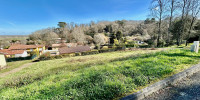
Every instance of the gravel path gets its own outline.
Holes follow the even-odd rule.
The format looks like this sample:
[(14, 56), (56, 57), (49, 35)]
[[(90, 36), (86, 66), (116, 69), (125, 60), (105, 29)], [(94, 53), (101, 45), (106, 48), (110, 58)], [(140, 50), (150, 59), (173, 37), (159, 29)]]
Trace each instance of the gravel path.
[(20, 67), (14, 69), (10, 71), (3, 73), (0, 74), (0, 77), (5, 77), (5, 76), (10, 74), (13, 73), (17, 72), (27, 67), (28, 67), (34, 63), (28, 63), (26, 64), (25, 64)]
[(142, 100), (200, 100), (200, 72), (198, 72), (194, 74), (193, 75), (182, 80), (178, 82), (174, 85), (172, 85), (160, 90), (155, 93), (152, 94), (144, 99)]

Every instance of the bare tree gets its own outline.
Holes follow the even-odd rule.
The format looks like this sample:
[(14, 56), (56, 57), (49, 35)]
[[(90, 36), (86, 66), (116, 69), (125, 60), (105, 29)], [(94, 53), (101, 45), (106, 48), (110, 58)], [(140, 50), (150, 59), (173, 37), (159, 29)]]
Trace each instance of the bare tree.
[(167, 45), (169, 45), (170, 39), (170, 34), (171, 36), (170, 31), (170, 30), (172, 27), (172, 23), (174, 16), (174, 12), (177, 10), (178, 6), (177, 8), (178, 4), (177, 6), (177, 0), (169, 0), (168, 3), (168, 10), (170, 14), (169, 21), (169, 23), (167, 35)]
[(85, 41), (86, 43), (86, 34), (85, 36), (84, 32), (82, 28), (77, 26), (77, 28), (76, 26), (72, 32), (73, 40), (73, 42), (77, 42), (83, 44)]
[(54, 31), (55, 28), (46, 28), (48, 29), (44, 29), (36, 31), (29, 35), (29, 39), (35, 42), (33, 43), (36, 44), (40, 44), (44, 42), (46, 45), (51, 45), (51, 44), (56, 42), (53, 40), (56, 40), (54, 39), (59, 37)]
[(188, 19), (189, 11), (190, 13), (191, 1), (193, 0), (180, 0), (179, 3), (180, 6), (179, 6), (181, 10), (181, 23), (180, 27), (181, 27), (178, 33), (177, 41), (177, 45), (179, 46), (183, 38), (183, 36), (185, 33), (186, 24)]
[(158, 27), (157, 42), (157, 48), (159, 45), (160, 40), (162, 37), (161, 27), (162, 25), (162, 21), (165, 16), (166, 8), (167, 1), (165, 0), (153, 0), (152, 2), (151, 11), (153, 16), (158, 19)]
[(94, 42), (98, 45), (104, 45), (106, 42), (106, 38), (104, 34), (98, 33), (99, 34), (95, 34), (94, 37)]
[(53, 43), (56, 43), (55, 39), (60, 37), (54, 32), (52, 31), (54, 30), (44, 30), (44, 32), (42, 36), (42, 40), (45, 41), (45, 45), (51, 46)]
[(188, 36), (185, 38), (187, 38), (186, 43), (186, 47), (188, 43), (191, 36), (191, 32), (193, 29), (193, 25), (194, 27), (195, 22), (197, 19), (198, 15), (200, 11), (200, 1), (198, 0), (192, 0), (191, 5), (191, 18), (192, 16), (189, 26)]

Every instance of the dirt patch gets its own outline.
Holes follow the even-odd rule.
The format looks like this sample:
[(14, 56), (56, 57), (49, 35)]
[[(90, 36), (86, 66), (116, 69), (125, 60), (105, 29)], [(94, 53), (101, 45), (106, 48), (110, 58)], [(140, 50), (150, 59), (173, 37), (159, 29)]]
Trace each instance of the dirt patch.
[(0, 71), (4, 69), (10, 68), (8, 67), (10, 66), (6, 66), (4, 67), (0, 67)]
[(20, 67), (14, 69), (10, 71), (3, 73), (0, 74), (0, 77), (5, 77), (5, 76), (10, 74), (15, 73), (27, 67), (28, 67), (34, 63), (28, 63), (26, 64), (25, 64)]

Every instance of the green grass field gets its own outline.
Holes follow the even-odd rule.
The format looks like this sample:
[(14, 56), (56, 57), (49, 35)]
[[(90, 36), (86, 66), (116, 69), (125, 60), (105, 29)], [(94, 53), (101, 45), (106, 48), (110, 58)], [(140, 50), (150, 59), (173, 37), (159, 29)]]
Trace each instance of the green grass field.
[(128, 51), (124, 52), (122, 51), (92, 55), (76, 57), (60, 59), (39, 62), (34, 64), (28, 68), (22, 70), (22, 71), (9, 75), (4, 78), (0, 78), (0, 99), (65, 99), (71, 99), (80, 100), (91, 99), (89, 100), (98, 99), (114, 99), (139, 90), (142, 87), (146, 86), (175, 73), (177, 73), (191, 66), (191, 65), (199, 63), (200, 59), (200, 54), (193, 53), (188, 50), (180, 49), (173, 49), (175, 50), (158, 51), (160, 50), (153, 51), (149, 50), (145, 51), (141, 50), (137, 51)]

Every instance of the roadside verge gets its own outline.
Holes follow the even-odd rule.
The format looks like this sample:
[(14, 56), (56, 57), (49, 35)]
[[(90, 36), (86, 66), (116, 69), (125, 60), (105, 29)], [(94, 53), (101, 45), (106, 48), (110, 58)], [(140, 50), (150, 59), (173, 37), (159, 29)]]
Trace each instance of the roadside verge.
[(169, 85), (172, 85), (184, 78), (190, 76), (199, 71), (200, 71), (200, 63), (198, 64), (193, 66), (185, 70), (184, 71), (174, 75), (165, 79), (147, 87), (137, 92), (122, 98), (119, 100), (138, 100), (142, 99), (155, 92)]

